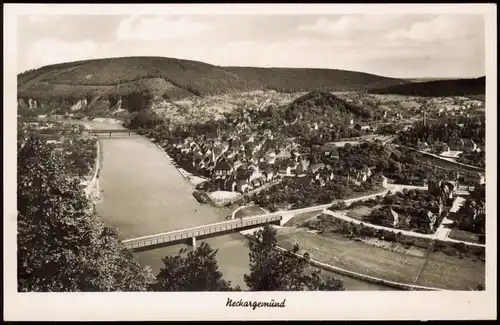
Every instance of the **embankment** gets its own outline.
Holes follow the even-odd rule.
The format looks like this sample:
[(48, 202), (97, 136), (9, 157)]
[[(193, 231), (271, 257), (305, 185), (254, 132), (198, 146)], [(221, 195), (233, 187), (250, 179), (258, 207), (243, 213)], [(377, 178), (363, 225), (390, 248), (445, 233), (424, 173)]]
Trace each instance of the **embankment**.
[[(343, 275), (363, 281), (368, 283), (385, 286), (400, 290), (411, 291), (444, 291), (444, 289), (429, 287), (415, 285), (397, 282), (383, 279), (351, 271), (330, 265), (314, 260), (310, 259), (309, 263), (314, 266), (327, 271)], [(250, 240), (256, 240), (256, 238), (250, 234), (243, 235)], [(283, 251), (288, 251), (284, 247), (276, 246), (276, 250)], [(303, 258), (305, 256), (296, 253), (291, 253), (298, 257)]]
[(99, 174), (101, 166), (102, 155), (101, 152), (101, 148), (100, 144), (98, 140), (96, 140), (96, 151), (97, 153), (93, 169), (93, 173), (91, 178), (88, 183), (85, 189), (85, 193), (87, 197), (91, 198), (93, 202), (98, 199), (100, 191), (99, 186)]
[(401, 148), (418, 153), (422, 155), (429, 160), (435, 162), (439, 166), (444, 167), (448, 169), (454, 169), (463, 172), (472, 173), (476, 173), (478, 172), (484, 174), (486, 169), (476, 166), (474, 166), (450, 160), (440, 156), (430, 153), (413, 148), (400, 145), (397, 147)]

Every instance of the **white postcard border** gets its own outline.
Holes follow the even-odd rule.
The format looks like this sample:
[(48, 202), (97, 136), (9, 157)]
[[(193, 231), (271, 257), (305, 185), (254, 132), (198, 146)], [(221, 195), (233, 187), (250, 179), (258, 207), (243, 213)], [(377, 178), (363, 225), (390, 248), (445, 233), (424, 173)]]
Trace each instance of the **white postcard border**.
[[(496, 8), (494, 4), (471, 4), (395, 5), (391, 4), (335, 5), (307, 5), (289, 4), (267, 5), (136, 5), (56, 4), (23, 5), (5, 4), (4, 10), (4, 225), (4, 320), (273, 320), (337, 320), (371, 319), (375, 320), (418, 319), (423, 320), (440, 319), (496, 319), (496, 165), (497, 161), (496, 136), (496, 88), (497, 67), (496, 56)], [(486, 93), (487, 141), (486, 148), (487, 207), (486, 292), (465, 292), (455, 291), (433, 292), (287, 292), (183, 293), (17, 293), (16, 216), (16, 107), (17, 72), (16, 68), (17, 42), (17, 19), (19, 15), (36, 14), (181, 14), (345, 14), (349, 13), (392, 14), (411, 13), (484, 14), (486, 23)], [(226, 307), (227, 298), (257, 301), (286, 300), (285, 308), (246, 308)]]

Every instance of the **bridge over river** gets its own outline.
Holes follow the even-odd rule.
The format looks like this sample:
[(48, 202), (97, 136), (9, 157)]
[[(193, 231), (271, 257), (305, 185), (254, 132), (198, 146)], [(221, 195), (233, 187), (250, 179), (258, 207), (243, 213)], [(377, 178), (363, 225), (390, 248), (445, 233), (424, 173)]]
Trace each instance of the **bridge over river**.
[[(240, 233), (243, 229), (238, 226), (239, 219), (233, 222), (226, 222), (226, 218), (231, 211), (198, 203), (192, 194), (194, 186), (185, 179), (160, 149), (144, 136), (128, 136), (129, 131), (118, 125), (90, 121), (74, 121), (73, 123), (94, 126), (94, 132), (105, 132), (111, 129), (120, 131), (110, 139), (106, 133), (99, 137), (102, 153), (102, 167), (99, 178), (99, 185), (102, 190), (101, 199), (96, 205), (97, 212), (106, 224), (118, 229), (123, 237), (128, 241), (129, 247), (142, 241), (145, 245), (152, 234), (160, 235), (169, 242), (154, 246), (153, 242), (141, 248), (131, 249), (142, 266), (150, 266), (155, 274), (164, 266), (162, 259), (166, 256), (177, 255), (180, 249), (192, 244), (192, 237), (175, 238), (175, 234), (180, 235), (177, 231), (195, 228), (215, 224), (223, 225), (227, 228), (236, 227), (225, 231), (217, 229), (205, 239), (202, 230), (195, 240), (208, 243), (212, 248), (217, 249), (217, 259), (220, 271), (224, 274), (224, 278), (245, 289), (246, 285), (242, 277), (249, 272), (249, 253), (248, 240)], [(325, 271), (325, 273), (344, 280), (345, 287), (349, 290), (394, 290), (389, 287), (367, 282), (344, 275)], [(290, 214), (286, 212), (279, 212), (281, 222), (286, 222)], [(256, 228), (263, 225), (259, 223), (248, 227)], [(324, 207), (315, 207), (320, 210)]]
[(257, 216), (244, 218), (225, 221), (183, 229), (130, 239), (122, 241), (126, 248), (138, 251), (142, 251), (177, 244), (187, 240), (191, 242), (193, 248), (196, 248), (196, 239), (204, 239), (217, 236), (225, 235), (231, 232), (251, 229), (262, 226), (267, 223), (271, 224), (280, 225), (280, 221), (282, 220), (282, 216), (275, 214), (269, 214), (271, 215)]
[[(148, 132), (153, 129), (135, 129), (117, 128), (113, 129), (97, 128), (92, 129), (92, 133), (96, 135), (109, 135), (109, 138), (111, 138), (113, 134), (122, 135), (126, 135), (130, 136)], [(39, 132), (42, 136), (43, 135), (64, 134), (73, 132), (70, 130), (45, 129)]]

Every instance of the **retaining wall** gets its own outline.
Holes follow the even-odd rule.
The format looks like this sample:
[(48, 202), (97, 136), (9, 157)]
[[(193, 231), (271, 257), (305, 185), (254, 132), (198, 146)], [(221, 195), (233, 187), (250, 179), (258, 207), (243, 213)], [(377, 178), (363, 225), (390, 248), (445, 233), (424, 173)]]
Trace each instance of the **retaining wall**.
[(437, 159), (443, 161), (441, 162), (447, 163), (450, 165), (454, 165), (457, 167), (459, 167), (469, 171), (470, 172), (476, 172), (485, 173), (485, 169), (477, 166), (474, 166), (454, 161), (451, 161), (440, 156), (413, 148), (400, 145), (398, 145), (398, 147), (420, 153), (421, 154), (429, 158)]
[[(384, 285), (390, 287), (402, 290), (411, 291), (445, 291), (445, 289), (430, 287), (421, 286), (404, 283), (397, 282), (379, 278), (336, 267), (331, 265), (314, 260), (310, 259), (309, 262), (312, 265), (325, 270), (330, 271), (344, 275), (361, 280), (366, 282), (380, 285)], [(255, 237), (249, 234), (243, 235), (250, 240), (256, 240)], [(276, 245), (276, 249), (282, 251), (288, 251), (284, 248)], [(299, 254), (291, 253), (298, 257), (304, 257)]]

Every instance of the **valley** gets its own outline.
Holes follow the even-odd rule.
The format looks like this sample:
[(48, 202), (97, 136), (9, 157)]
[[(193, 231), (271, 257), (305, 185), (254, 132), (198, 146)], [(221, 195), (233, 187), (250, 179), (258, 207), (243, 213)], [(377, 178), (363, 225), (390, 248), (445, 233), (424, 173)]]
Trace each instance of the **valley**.
[[(97, 136), (102, 152), (102, 173), (98, 176), (102, 192), (95, 210), (106, 224), (117, 229), (122, 238), (136, 237), (223, 220), (250, 205), (261, 212), (248, 212), (237, 218), (247, 218), (259, 213), (282, 212), (318, 207), (313, 216), (288, 216), (286, 226), (276, 227), (277, 245), (289, 251), (298, 243), (300, 254), (310, 254), (313, 265), (326, 264), (343, 272), (324, 271), (323, 277), (342, 279), (346, 290), (389, 290), (371, 280), (394, 282), (400, 287), (422, 286), (442, 290), (469, 290), (484, 285), (484, 191), (484, 175), (459, 167), (460, 161), (484, 167), (485, 137), (484, 133), (485, 103), (476, 97), (480, 79), (468, 82), (452, 80), (415, 82), (339, 70), (228, 68), (211, 66), (198, 62), (159, 58), (122, 58), (85, 61), (46, 67), (19, 75), (18, 118), (24, 120), (67, 122), (93, 126), (95, 130), (126, 127), (138, 134), (103, 137)], [(222, 275), (245, 291), (244, 274), (248, 273), (249, 242), (240, 234), (236, 233), (202, 241), (215, 248)], [(136, 253), (140, 264), (159, 274), (163, 268), (162, 256), (175, 256), (183, 245)], [(445, 264), (450, 263), (456, 272), (468, 274), (467, 280), (455, 281), (435, 275), (437, 268), (450, 273)], [(345, 202), (354, 201), (361, 215), (346, 210)], [(444, 219), (453, 220), (450, 231), (443, 231)], [(452, 208), (457, 198), (466, 203), (463, 208)], [(447, 238), (451, 234), (462, 234), (463, 241)], [(360, 222), (346, 222), (345, 212)], [(387, 256), (387, 260), (374, 261), (370, 256)], [(456, 161), (446, 160), (452, 152), (456, 152)], [(365, 203), (357, 202), (358, 198), (374, 197)], [(455, 91), (452, 95), (446, 91), (448, 82)], [(378, 263), (389, 260), (399, 266)]]

